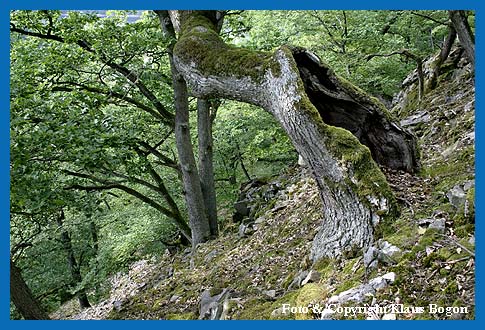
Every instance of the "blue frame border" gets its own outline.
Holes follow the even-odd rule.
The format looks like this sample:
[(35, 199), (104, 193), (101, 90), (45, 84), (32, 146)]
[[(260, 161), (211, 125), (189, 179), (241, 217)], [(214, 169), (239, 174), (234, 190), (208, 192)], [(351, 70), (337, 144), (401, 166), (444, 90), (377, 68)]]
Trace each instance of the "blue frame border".
[[(443, 9), (469, 9), (476, 10), (476, 110), (476, 191), (476, 220), (477, 251), (476, 270), (476, 321), (466, 321), (466, 326), (474, 328), (483, 321), (482, 311), (483, 293), (481, 288), (482, 260), (480, 251), (483, 226), (480, 222), (485, 214), (485, 209), (480, 203), (485, 197), (483, 191), (482, 166), (484, 162), (483, 152), (485, 135), (483, 124), (484, 115), (480, 110), (484, 103), (482, 94), (483, 74), (481, 32), (485, 30), (485, 20), (482, 16), (483, 0), (463, 0), (459, 1), (443, 0), (409, 0), (405, 1), (373, 0), (320, 1), (302, 0), (296, 1), (282, 0), (278, 1), (264, 0), (201, 0), (156, 1), (144, 0), (131, 1), (125, 0), (72, 0), (68, 1), (52, 0), (3, 0), (0, 4), (0, 41), (3, 46), (0, 53), (1, 79), (0, 99), (3, 111), (0, 112), (0, 213), (1, 217), (0, 228), (0, 270), (0, 323), (8, 328), (39, 327), (57, 328), (68, 326), (64, 321), (47, 322), (43, 321), (9, 321), (9, 314), (9, 238), (9, 166), (9, 56), (9, 11), (13, 9), (123, 9), (136, 9), (145, 10), (158, 8), (169, 9), (368, 9)], [(321, 329), (323, 325), (353, 327), (352, 321), (334, 323), (292, 323), (297, 321), (234, 321), (229, 324), (217, 322), (188, 321), (184, 322), (176, 321), (147, 321), (141, 326), (153, 328), (175, 327), (190, 328), (209, 327), (213, 329), (232, 327), (241, 328), (249, 326), (264, 327), (268, 326), (283, 327), (297, 327), (302, 325)], [(123, 327), (140, 326), (139, 321), (85, 321), (91, 326), (102, 328), (106, 326)], [(424, 321), (411, 321), (413, 327), (437, 326), (443, 328), (461, 326), (452, 321), (427, 321), (433, 323), (423, 323)], [(388, 323), (373, 323), (365, 322), (359, 326), (376, 328), (389, 327)], [(408, 327), (405, 321), (399, 321), (391, 326)], [(86, 324), (75, 322), (68, 327), (85, 327)]]

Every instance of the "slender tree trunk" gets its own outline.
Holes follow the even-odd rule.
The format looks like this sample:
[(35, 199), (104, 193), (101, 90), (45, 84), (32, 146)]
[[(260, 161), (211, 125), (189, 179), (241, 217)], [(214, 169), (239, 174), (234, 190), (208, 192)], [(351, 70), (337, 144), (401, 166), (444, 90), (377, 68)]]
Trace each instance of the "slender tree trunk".
[(218, 232), (217, 210), (216, 201), (216, 196), (214, 180), (213, 161), (213, 150), (212, 125), (209, 102), (206, 100), (199, 98), (197, 102), (198, 108), (198, 138), (199, 160), (199, 174), (201, 182), (201, 187), (210, 228), (211, 237), (218, 237)]
[(98, 255), (99, 248), (98, 237), (98, 229), (94, 221), (95, 220), (90, 219), (90, 231), (93, 245), (93, 249), (96, 256)]
[(236, 143), (237, 156), (240, 163), (241, 168), (244, 174), (248, 181), (249, 181), (252, 179), (244, 163), (244, 159), (238, 143)]
[(199, 176), (193, 151), (190, 133), (189, 118), (188, 96), (186, 84), (183, 78), (178, 72), (175, 66), (171, 64), (176, 114), (175, 119), (175, 135), (178, 154), (181, 167), (184, 186), (186, 203), (189, 217), (189, 222), (192, 233), (192, 244), (195, 249), (199, 243), (207, 241), (210, 237), (210, 228), (209, 223), (204, 206), (204, 200)]
[[(173, 42), (168, 49), (172, 77), (172, 81), (176, 113), (175, 118), (175, 136), (185, 193), (185, 197), (189, 219), (189, 223), (192, 235), (192, 246), (194, 250), (200, 242), (202, 243), (210, 239), (211, 233), (208, 218), (204, 206), (204, 200), (198, 171), (196, 165), (190, 133), (189, 120), (189, 116), (188, 95), (186, 83), (183, 77), (179, 72), (173, 61)], [(158, 16), (163, 30), (166, 36), (175, 40), (175, 31), (166, 11), (154, 11)]]
[(457, 33), (460, 43), (464, 48), (468, 58), (474, 68), (475, 62), (475, 39), (470, 27), (468, 23), (467, 17), (465, 11), (461, 10), (450, 10), (449, 13), (450, 18)]
[(427, 89), (431, 90), (435, 88), (437, 84), (438, 78), (440, 74), (442, 64), (446, 61), (451, 51), (453, 45), (456, 38), (456, 31), (453, 26), (450, 25), (448, 34), (443, 44), (438, 58), (435, 64), (435, 67), (430, 78)]
[(10, 258), (10, 298), (22, 316), (27, 320), (48, 320), (49, 318), (46, 312), (44, 311), (35, 297), (33, 296), (31, 291), (24, 280), (20, 270), (14, 263)]
[[(57, 223), (61, 231), (61, 242), (66, 253), (68, 266), (72, 278), (72, 282), (74, 286), (79, 284), (82, 282), (82, 278), (80, 270), (80, 266), (76, 260), (74, 253), (70, 236), (67, 230), (63, 227), (63, 222), (65, 218), (64, 212), (62, 209), (60, 214), (57, 218)], [(86, 308), (91, 307), (85, 291), (84, 289), (80, 289), (76, 294), (78, 298), (81, 308)]]
[[(275, 116), (292, 141), (298, 153), (302, 155), (312, 170), (320, 191), (324, 209), (324, 223), (313, 244), (312, 255), (313, 261), (325, 256), (332, 257), (344, 255), (346, 251), (367, 247), (372, 243), (378, 223), (395, 218), (397, 214), (397, 204), (384, 176), (372, 159), (369, 149), (361, 144), (349, 131), (325, 124), (316, 108), (308, 98), (292, 51), (283, 46), (274, 53), (257, 52), (228, 46), (219, 38), (212, 17), (204, 12), (179, 12), (181, 32), (173, 54), (174, 65), (185, 78), (195, 96), (233, 99), (261, 106)], [(377, 103), (348, 83), (336, 85), (334, 81), (323, 81), (330, 89), (327, 99), (345, 110), (367, 105), (376, 121), (386, 122), (389, 131), (391, 124)], [(393, 138), (398, 139), (400, 130), (393, 131)]]

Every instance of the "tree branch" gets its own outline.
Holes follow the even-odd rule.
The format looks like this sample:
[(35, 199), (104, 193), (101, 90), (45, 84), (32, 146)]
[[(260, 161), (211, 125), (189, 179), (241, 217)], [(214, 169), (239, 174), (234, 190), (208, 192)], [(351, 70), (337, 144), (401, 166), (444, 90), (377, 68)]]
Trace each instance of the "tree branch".
[(440, 25), (448, 26), (451, 24), (447, 21), (440, 21), (428, 15), (425, 15), (418, 12), (411, 11), (411, 15), (412, 13), (413, 15), (427, 19)]
[[(144, 111), (148, 113), (159, 120), (164, 121), (164, 117), (158, 112), (143, 103), (125, 95), (109, 90), (93, 87), (78, 83), (72, 82), (59, 82), (56, 84), (63, 85), (69, 85), (77, 87), (82, 90), (94, 93), (101, 94), (121, 100), (131, 104)], [(70, 92), (74, 90), (73, 88), (58, 86), (56, 86), (51, 90), (56, 91), (61, 91)]]
[[(91, 47), (87, 41), (83, 40), (78, 40), (74, 43), (86, 51), (96, 55), (105, 64), (119, 73), (136, 86), (141, 93), (154, 105), (166, 124), (173, 126), (174, 122), (174, 115), (165, 108), (158, 99), (145, 85), (137, 74), (123, 66), (120, 65), (106, 58), (106, 56), (97, 52)], [(11, 24), (10, 31), (25, 35), (47, 40), (51, 40), (63, 43), (68, 43), (60, 36), (49, 34), (44, 34), (36, 32), (33, 32), (17, 28), (12, 22)]]

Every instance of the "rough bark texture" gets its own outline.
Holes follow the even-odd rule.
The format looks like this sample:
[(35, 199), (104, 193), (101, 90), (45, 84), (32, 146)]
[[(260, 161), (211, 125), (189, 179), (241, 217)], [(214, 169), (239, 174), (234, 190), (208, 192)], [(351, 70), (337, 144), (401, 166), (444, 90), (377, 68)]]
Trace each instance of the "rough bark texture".
[(209, 102), (206, 100), (199, 98), (197, 102), (198, 108), (198, 140), (199, 162), (199, 173), (202, 191), (206, 212), (208, 218), (211, 236), (215, 237), (218, 236), (217, 208), (216, 205), (216, 196), (214, 180), (213, 161), (213, 150), (212, 127)]
[[(198, 171), (196, 165), (190, 133), (188, 95), (186, 83), (183, 77), (178, 71), (173, 59), (173, 43), (168, 48), (172, 78), (172, 84), (174, 92), (174, 97), (176, 113), (175, 118), (175, 136), (178, 155), (181, 168), (183, 185), (184, 185), (186, 205), (188, 212), (192, 247), (195, 249), (199, 243), (207, 241), (211, 236), (211, 232), (207, 215), (204, 206), (204, 201), (201, 184)], [(166, 36), (175, 40), (175, 36), (174, 25), (176, 29), (178, 24), (172, 24), (168, 16), (168, 11), (155, 11), (159, 18), (163, 30)]]
[[(62, 210), (61, 213), (57, 220), (58, 225), (61, 231), (61, 242), (67, 257), (67, 261), (69, 270), (71, 274), (72, 280), (72, 284), (75, 286), (82, 282), (82, 278), (80, 270), (80, 266), (77, 262), (74, 253), (70, 236), (66, 229), (63, 226), (63, 221), (65, 218), (64, 213)], [(88, 298), (83, 288), (77, 292), (77, 296), (81, 307), (86, 308), (91, 307)]]
[(377, 224), (383, 220), (395, 217), (397, 213), (395, 200), (384, 176), (372, 159), (369, 149), (363, 145), (347, 130), (325, 124), (317, 110), (306, 95), (297, 65), (290, 49), (282, 47), (273, 53), (258, 52), (230, 47), (219, 38), (213, 23), (202, 14), (197, 12), (179, 15), (182, 19), (179, 39), (174, 49), (174, 63), (189, 85), (193, 94), (198, 97), (216, 97), (232, 99), (254, 104), (260, 106), (275, 116), (292, 141), (294, 146), (310, 167), (318, 184), (324, 208), (324, 223), (320, 232), (316, 235), (312, 251), (313, 261), (325, 256), (338, 257), (357, 248), (366, 248), (372, 243)]
[(175, 119), (175, 135), (178, 154), (181, 167), (183, 180), (190, 227), (192, 232), (192, 244), (195, 249), (199, 243), (207, 241), (210, 237), (210, 229), (208, 220), (204, 206), (204, 201), (200, 181), (193, 150), (190, 133), (189, 118), (188, 96), (186, 84), (182, 76), (177, 72), (176, 68), (172, 63), (172, 74), (176, 114)]
[(457, 33), (460, 43), (464, 48), (468, 58), (474, 68), (475, 62), (475, 43), (474, 36), (468, 23), (467, 17), (464, 10), (450, 10), (449, 13), (450, 18)]
[(27, 320), (48, 320), (49, 318), (33, 295), (22, 276), (20, 269), (19, 269), (10, 258), (10, 298), (22, 316)]
[(292, 50), (306, 93), (312, 103), (317, 109), (323, 121), (327, 124), (347, 129), (357, 137), (361, 143), (369, 148), (375, 161), (385, 167), (413, 172), (418, 168), (418, 155), (416, 139), (412, 134), (402, 128), (392, 120), (391, 116), (383, 105), (341, 78), (335, 75), (333, 71), (308, 50), (296, 48)]

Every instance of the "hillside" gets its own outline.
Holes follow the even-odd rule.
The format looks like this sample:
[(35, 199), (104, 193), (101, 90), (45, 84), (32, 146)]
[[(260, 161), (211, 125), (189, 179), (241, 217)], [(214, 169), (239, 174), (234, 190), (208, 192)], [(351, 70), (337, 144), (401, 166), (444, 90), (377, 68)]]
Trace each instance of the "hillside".
[[(251, 215), (243, 219), (241, 224), (228, 221), (219, 238), (202, 245), (192, 257), (189, 249), (181, 249), (172, 254), (167, 251), (162, 257), (140, 261), (132, 265), (129, 273), (115, 275), (110, 298), (78, 314), (74, 300), (50, 316), (57, 319), (305, 319), (474, 319), (475, 274), (474, 195), (474, 124), (475, 98), (474, 77), (469, 65), (459, 55), (460, 50), (455, 50), (445, 65), (436, 88), (426, 93), (420, 103), (416, 99), (417, 82), (415, 73), (410, 74), (403, 84), (403, 89), (394, 99), (392, 113), (401, 120), (401, 125), (412, 131), (418, 138), (421, 151), (421, 171), (415, 175), (396, 171), (384, 170), (401, 207), (400, 218), (383, 232), (373, 248), (348, 255), (341, 260), (323, 259), (312, 265), (309, 257), (313, 239), (322, 224), (322, 212), (318, 189), (307, 168), (297, 165), (290, 167), (281, 175), (264, 180), (255, 180), (242, 187), (240, 200), (246, 200)], [(229, 218), (235, 210), (222, 210), (220, 216)], [(434, 58), (426, 62), (425, 73), (430, 72)], [(379, 310), (364, 309), (363, 306), (381, 306)], [(323, 310), (325, 304), (333, 304), (331, 309)], [(306, 313), (305, 309), (309, 304), (313, 307)]]

